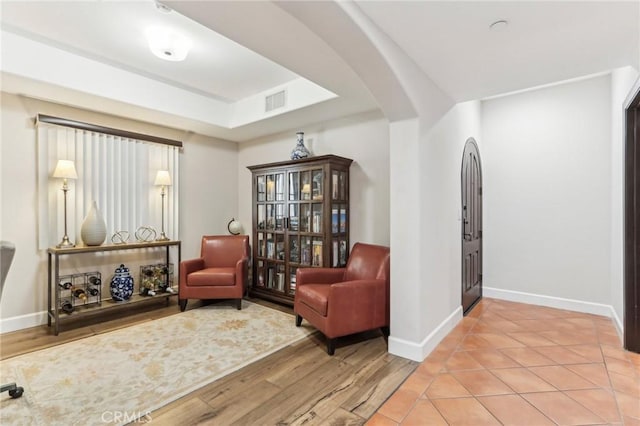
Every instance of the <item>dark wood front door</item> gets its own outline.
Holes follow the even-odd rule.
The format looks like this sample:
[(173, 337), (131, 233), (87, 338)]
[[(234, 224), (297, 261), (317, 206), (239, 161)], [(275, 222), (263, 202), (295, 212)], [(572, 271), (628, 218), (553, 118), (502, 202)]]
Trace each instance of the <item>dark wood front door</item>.
[(626, 110), (626, 137), (625, 160), (625, 220), (624, 243), (624, 297), (625, 301), (624, 324), (624, 346), (627, 350), (640, 353), (640, 90)]
[(462, 305), (465, 315), (482, 298), (482, 178), (480, 158), (477, 144), (473, 138), (469, 138), (466, 143), (463, 155), (461, 179), (462, 187)]

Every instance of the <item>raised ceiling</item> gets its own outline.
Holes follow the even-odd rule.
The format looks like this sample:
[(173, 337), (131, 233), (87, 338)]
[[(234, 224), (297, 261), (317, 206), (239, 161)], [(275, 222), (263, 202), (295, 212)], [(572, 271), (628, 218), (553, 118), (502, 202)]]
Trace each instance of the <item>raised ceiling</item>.
[[(21, 1), (3, 2), (1, 20), (4, 29), (124, 69), (189, 90), (228, 102), (233, 102), (286, 83), (299, 77), (295, 73), (176, 12), (165, 12), (152, 1), (139, 1), (72, 2), (64, 1), (36, 2)], [(186, 60), (178, 63), (162, 60), (150, 54), (145, 35), (147, 28), (159, 25), (171, 28), (189, 38), (193, 44)]]
[[(391, 103), (400, 86), (389, 85), (383, 74), (375, 75), (381, 58), (371, 59), (374, 48), (362, 50), (364, 37), (359, 24), (340, 14), (344, 4), (327, 1), (309, 2), (253, 1), (165, 1), (177, 10), (167, 14), (158, 10), (153, 0), (134, 1), (92, 1), (0, 2), (3, 35), (2, 48), (3, 89), (86, 108), (129, 116), (231, 140), (241, 141), (379, 107), (382, 99), (363, 83), (385, 86)], [(457, 102), (488, 97), (606, 71), (628, 65), (640, 69), (640, 9), (638, 1), (496, 1), (357, 1), (350, 4), (387, 36), (392, 45), (450, 98)], [(177, 28), (192, 38), (194, 45), (185, 62), (165, 62), (149, 54), (143, 30), (158, 21)], [(256, 113), (263, 93), (287, 86), (293, 94), (298, 84), (318, 95), (319, 102), (308, 100), (276, 114)], [(489, 31), (489, 24), (500, 19), (508, 20), (508, 26), (500, 31)]]

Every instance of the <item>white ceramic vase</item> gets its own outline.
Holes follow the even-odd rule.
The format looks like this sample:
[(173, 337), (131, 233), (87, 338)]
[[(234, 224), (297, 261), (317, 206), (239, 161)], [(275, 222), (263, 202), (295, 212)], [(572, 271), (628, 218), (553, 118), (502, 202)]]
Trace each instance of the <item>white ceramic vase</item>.
[(97, 203), (93, 200), (92, 206), (85, 219), (81, 227), (81, 237), (86, 246), (97, 246), (102, 244), (106, 237), (106, 224), (99, 212), (97, 207)]

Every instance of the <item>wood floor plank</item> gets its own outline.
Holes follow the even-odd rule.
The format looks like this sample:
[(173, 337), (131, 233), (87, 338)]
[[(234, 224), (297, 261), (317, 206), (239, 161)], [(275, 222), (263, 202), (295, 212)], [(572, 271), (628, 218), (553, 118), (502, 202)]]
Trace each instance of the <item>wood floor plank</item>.
[(228, 395), (224, 398), (216, 398), (208, 402), (210, 409), (210, 417), (212, 424), (223, 425), (228, 425), (233, 423), (248, 413), (261, 406), (268, 404), (282, 389), (266, 381), (261, 381), (256, 383), (252, 383), (246, 392), (237, 392), (232, 395)]
[(339, 408), (332, 413), (328, 418), (324, 420), (323, 424), (329, 426), (357, 426), (364, 425), (367, 420), (353, 413), (347, 411), (343, 409)]
[(373, 368), (359, 372), (356, 384), (358, 390), (353, 392), (351, 395), (341, 406), (345, 410), (352, 412), (364, 418), (370, 418), (376, 411), (416, 368), (419, 363), (398, 357), (390, 356), (385, 353), (379, 356), (373, 364), (381, 363), (379, 368)]
[(387, 343), (382, 334), (379, 330), (374, 330), (342, 338), (342, 346), (336, 350), (336, 356), (345, 361), (353, 365), (360, 365), (367, 360), (369, 360), (372, 354), (377, 353), (386, 352), (387, 348)]
[(292, 384), (316, 369), (321, 365), (333, 358), (326, 353), (325, 348), (318, 347), (313, 338), (309, 338), (306, 345), (299, 347), (296, 351), (293, 358), (285, 361), (279, 368), (274, 370), (267, 378), (270, 382), (283, 388)]
[(289, 424), (309, 410), (326, 392), (328, 388), (336, 382), (344, 380), (344, 376), (352, 373), (353, 367), (336, 359), (332, 358), (292, 384), (286, 387), (266, 404), (255, 409), (238, 420), (237, 424)]
[(195, 425), (205, 423), (214, 416), (210, 406), (200, 399), (193, 397), (188, 398), (184, 398), (149, 414), (146, 418), (151, 419), (149, 423), (155, 426)]

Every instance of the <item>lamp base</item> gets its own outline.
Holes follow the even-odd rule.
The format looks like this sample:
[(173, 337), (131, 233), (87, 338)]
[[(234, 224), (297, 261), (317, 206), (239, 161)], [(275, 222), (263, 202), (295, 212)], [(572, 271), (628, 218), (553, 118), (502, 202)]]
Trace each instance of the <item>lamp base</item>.
[(75, 247), (75, 244), (69, 240), (68, 236), (66, 234), (58, 245), (55, 246), (58, 248), (71, 248)]
[(170, 238), (169, 238), (165, 235), (164, 230), (156, 240), (157, 241), (170, 241)]

